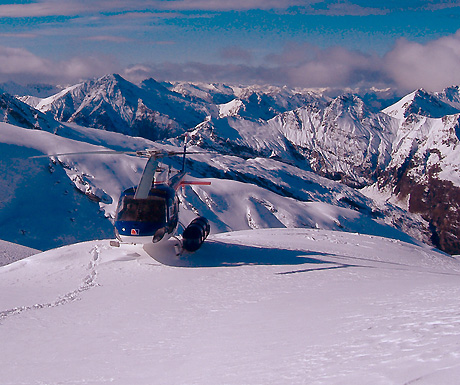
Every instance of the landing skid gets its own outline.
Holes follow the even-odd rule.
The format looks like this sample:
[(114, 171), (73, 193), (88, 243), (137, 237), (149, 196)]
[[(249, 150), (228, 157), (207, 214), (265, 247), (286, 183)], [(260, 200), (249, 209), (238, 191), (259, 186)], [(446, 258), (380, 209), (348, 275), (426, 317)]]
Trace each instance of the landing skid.
[(115, 247), (120, 247), (121, 243), (120, 241), (116, 240), (111, 240), (110, 242), (110, 246)]
[[(167, 246), (166, 247), (170, 246), (172, 244), (173, 245), (176, 256), (181, 256), (184, 252), (188, 252), (182, 248), (182, 241), (181, 237), (178, 237), (174, 236), (168, 241), (169, 245)], [(110, 242), (110, 246), (119, 248), (122, 245), (134, 245), (136, 244), (126, 242), (122, 242), (118, 240), (111, 240)], [(153, 244), (149, 244), (149, 248), (157, 248), (155, 244), (151, 243)], [(164, 249), (163, 245), (159, 245), (157, 250), (161, 250)]]
[(182, 244), (182, 238), (175, 236), (172, 239), (177, 242), (174, 243), (174, 248), (177, 257), (181, 257), (184, 251)]

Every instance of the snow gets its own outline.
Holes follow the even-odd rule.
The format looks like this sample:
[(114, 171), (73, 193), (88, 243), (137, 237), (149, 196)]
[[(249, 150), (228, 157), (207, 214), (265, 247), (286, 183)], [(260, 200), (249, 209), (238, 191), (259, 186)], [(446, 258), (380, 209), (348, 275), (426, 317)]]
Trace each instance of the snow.
[[(51, 107), (54, 102), (60, 98), (61, 98), (73, 90), (81, 86), (81, 83), (77, 83), (79, 84), (73, 85), (62, 90), (56, 94), (40, 100), (34, 107), (39, 110), (45, 113), (51, 110)], [(26, 100), (22, 100), (28, 103), (30, 103)]]
[[(48, 153), (72, 152), (101, 150), (107, 148), (69, 139), (43, 131), (25, 129), (0, 122), (0, 127), (3, 136), (0, 145), (0, 167), (2, 182), (0, 186), (0, 231), (4, 240), (43, 250), (84, 240), (111, 237), (113, 233), (113, 227), (102, 209), (107, 206), (107, 215), (114, 212), (118, 197), (122, 189), (135, 185), (146, 160), (126, 156), (100, 155), (96, 160), (90, 155), (80, 155), (76, 157), (59, 157), (52, 162), (47, 159), (31, 159), (29, 157)], [(101, 204), (90, 200), (84, 195), (75, 190), (90, 194), (96, 199), (101, 199)]]
[(0, 337), (4, 353), (0, 365), (1, 384), (153, 384), (187, 384), (455, 384), (460, 374), (460, 315), (457, 307), (460, 290), (460, 264), (458, 260), (431, 249), (379, 237), (320, 230), (290, 229), (264, 229), (212, 235), (197, 253), (178, 258), (168, 249), (147, 248), (148, 252), (137, 246), (110, 247), (107, 241), (91, 241), (44, 252), (0, 268)]
[(400, 99), (399, 101), (388, 107), (382, 110), (382, 112), (399, 120), (403, 120), (405, 117), (406, 110), (411, 103), (414, 102), (414, 99), (416, 95), (417, 91), (415, 91)]
[(459, 113), (459, 91), (457, 87), (450, 87), (441, 92), (431, 93), (423, 89), (419, 89), (407, 95), (394, 104), (384, 109), (383, 112), (400, 120), (403, 120), (411, 114), (416, 114), (434, 118), (439, 118), (448, 115)]
[(241, 108), (244, 108), (244, 105), (242, 101), (238, 99), (235, 99), (227, 103), (218, 105), (219, 109), (219, 117), (221, 118), (238, 115), (239, 112)]
[(413, 239), (403, 232), (351, 209), (337, 206), (323, 202), (303, 202), (292, 198), (284, 197), (252, 184), (212, 178), (205, 179), (210, 182), (211, 186), (194, 186), (181, 197), (182, 204), (180, 215), (182, 223), (187, 224), (199, 213), (204, 216), (211, 222), (211, 233), (250, 229), (269, 228), (314, 228), (329, 229), (383, 236), (415, 243)]
[(426, 168), (439, 169), (437, 176), (442, 180), (451, 181), (455, 186), (460, 186), (460, 168), (458, 164), (459, 154), (459, 142), (456, 130), (460, 114), (444, 116), (443, 118), (430, 118), (418, 115), (412, 115), (409, 122), (405, 121), (402, 123), (395, 138), (389, 168), (400, 168), (411, 156), (416, 164), (412, 168), (409, 175), (413, 175), (414, 180), (420, 180), (427, 177)]

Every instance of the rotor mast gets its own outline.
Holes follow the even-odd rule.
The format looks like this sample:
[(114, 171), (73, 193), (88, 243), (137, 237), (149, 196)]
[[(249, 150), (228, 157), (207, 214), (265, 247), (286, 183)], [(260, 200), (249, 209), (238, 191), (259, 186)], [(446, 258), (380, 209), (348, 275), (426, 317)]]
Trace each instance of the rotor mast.
[(136, 190), (134, 197), (136, 199), (147, 199), (154, 180), (154, 176), (158, 165), (158, 161), (155, 156), (151, 156), (148, 160), (143, 172), (140, 182)]

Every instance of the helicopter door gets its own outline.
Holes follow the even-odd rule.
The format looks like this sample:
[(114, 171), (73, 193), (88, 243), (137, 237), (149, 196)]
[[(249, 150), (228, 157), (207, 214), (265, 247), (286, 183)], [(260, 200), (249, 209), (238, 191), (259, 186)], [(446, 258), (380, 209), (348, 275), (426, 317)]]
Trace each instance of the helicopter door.
[(176, 197), (173, 199), (169, 200), (168, 209), (168, 223), (167, 230), (168, 234), (172, 233), (176, 228), (178, 224), (179, 204), (178, 198)]

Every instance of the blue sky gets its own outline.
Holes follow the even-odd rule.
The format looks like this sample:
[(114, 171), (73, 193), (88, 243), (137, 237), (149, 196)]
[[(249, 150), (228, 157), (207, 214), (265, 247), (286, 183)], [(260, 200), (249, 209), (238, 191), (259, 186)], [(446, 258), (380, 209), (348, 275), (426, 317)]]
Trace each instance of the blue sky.
[(408, 91), (421, 87), (433, 90), (460, 83), (460, 20), (460, 0), (431, 1), (407, 0), (366, 1), (362, 0), (148, 0), (114, 1), (74, 0), (21, 0), (0, 2), (0, 81), (70, 83), (116, 71), (134, 82), (151, 76), (159, 80), (215, 81), (248, 84), (257, 83), (307, 87), (390, 87)]

